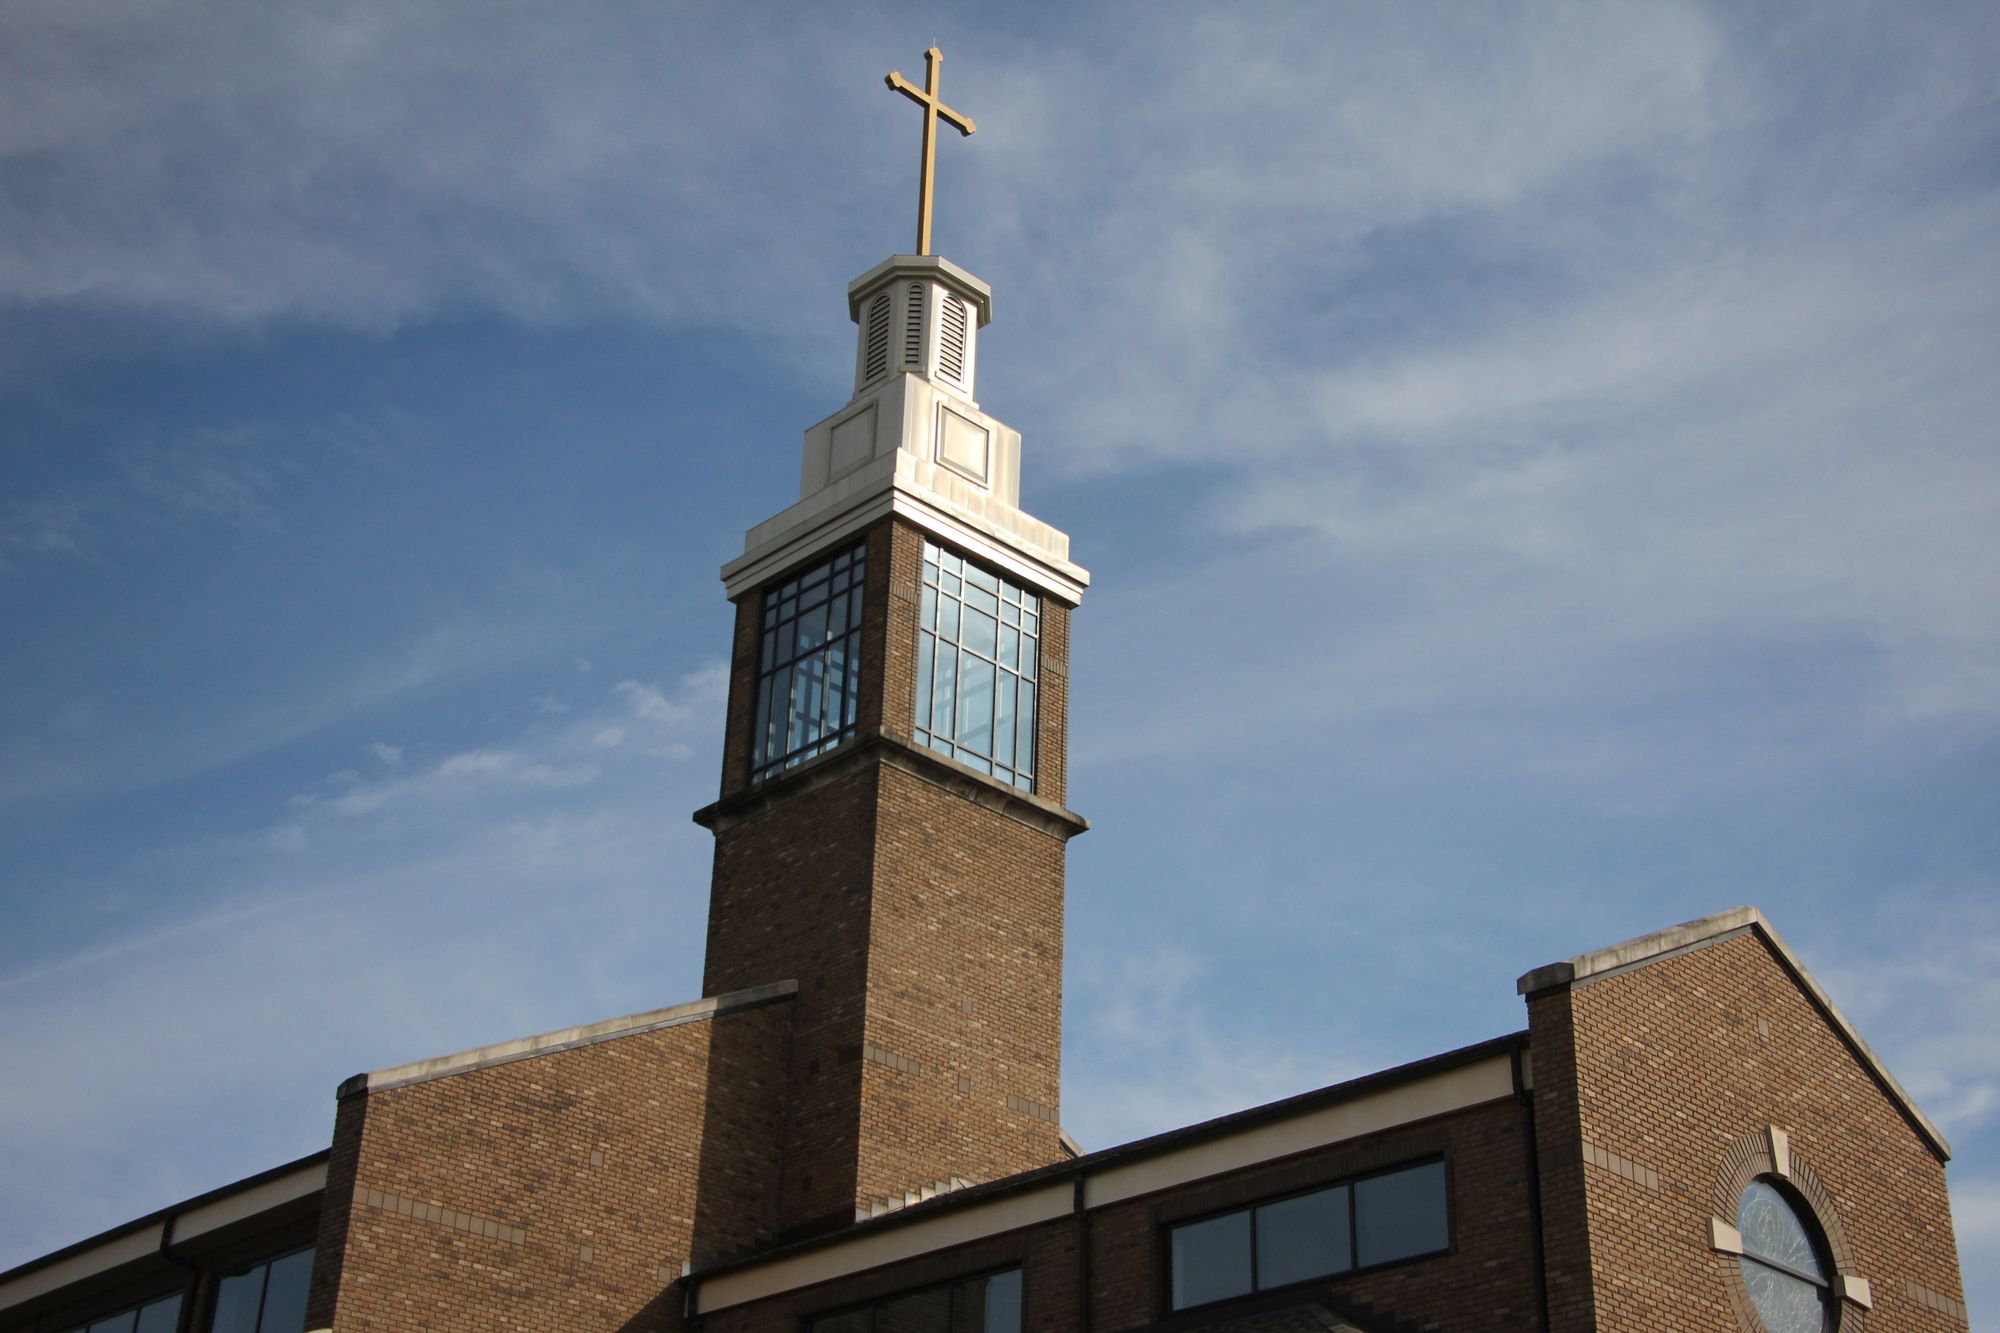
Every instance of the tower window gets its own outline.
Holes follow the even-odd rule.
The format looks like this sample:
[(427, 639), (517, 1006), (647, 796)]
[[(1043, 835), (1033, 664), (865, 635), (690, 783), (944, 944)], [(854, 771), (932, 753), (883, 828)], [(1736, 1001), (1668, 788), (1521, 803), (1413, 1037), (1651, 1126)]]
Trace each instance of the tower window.
[(1024, 790), (1034, 790), (1036, 702), (1039, 675), (1041, 606), (1039, 597), (939, 546), (925, 542), (915, 707), (917, 740), (939, 752)]
[(763, 598), (759, 685), (753, 735), (752, 781), (760, 781), (832, 748), (852, 736), (856, 721), (859, 691), (860, 628), (866, 549), (858, 545), (766, 591)]

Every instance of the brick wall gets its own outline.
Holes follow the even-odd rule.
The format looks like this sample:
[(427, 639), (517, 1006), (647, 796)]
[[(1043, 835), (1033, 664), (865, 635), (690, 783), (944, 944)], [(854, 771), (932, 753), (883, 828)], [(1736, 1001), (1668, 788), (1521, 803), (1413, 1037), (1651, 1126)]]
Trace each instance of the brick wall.
[(1058, 1129), (1064, 842), (1080, 825), (1059, 809), (1066, 733), (1067, 612), (1052, 606), (1045, 617), (1038, 740), (1042, 790), (1033, 801), (911, 744), (923, 532), (889, 519), (869, 531), (857, 739), (758, 787), (748, 785), (749, 726), (754, 707), (759, 596), (746, 596), (739, 611), (722, 800), (702, 817), (717, 834), (704, 987), (710, 995), (792, 977), (799, 983), (780, 1189), (787, 1230), (809, 1232), (847, 1223), (858, 1208), (952, 1177), (989, 1181), (1058, 1157)]
[(766, 1231), (775, 1184), (768, 1146), (775, 1139), (791, 1004), (777, 1003), (346, 1098), (340, 1109), (307, 1326), (344, 1330), (645, 1330), (680, 1326), (677, 1280), (682, 1260), (733, 1252)]
[(1875, 1308), (1861, 1320), (1870, 1331), (1963, 1329), (1965, 1323), (1911, 1295), (1911, 1285), (1962, 1302), (1942, 1164), (1787, 972), (1775, 951), (1753, 931), (1530, 1001), (1554, 1290), (1560, 1291), (1554, 1333), (1590, 1328), (1729, 1333), (1740, 1326), (1729, 1278), (1735, 1261), (1710, 1249), (1708, 1223), (1731, 1148), (1775, 1126), (1789, 1133), (1791, 1151), (1823, 1184), (1853, 1272), (1871, 1280)]
[[(1300, 1288), (1296, 1295), (1324, 1294), (1410, 1325), (1530, 1332), (1537, 1319), (1527, 1200), (1527, 1171), (1522, 1110), (1516, 1102), (1504, 1101), (1090, 1211), (1083, 1225), (1074, 1215), (703, 1316), (705, 1333), (790, 1333), (812, 1315), (1016, 1263), (1024, 1269), (1024, 1327), (1031, 1330), (1073, 1330), (1085, 1324), (1078, 1296), (1081, 1246), (1089, 1239), (1090, 1327), (1105, 1331), (1145, 1327), (1168, 1318), (1167, 1228), (1176, 1222), (1441, 1153), (1447, 1162), (1453, 1224), (1451, 1253)], [(1253, 1299), (1208, 1308), (1202, 1319), (1241, 1312)]]

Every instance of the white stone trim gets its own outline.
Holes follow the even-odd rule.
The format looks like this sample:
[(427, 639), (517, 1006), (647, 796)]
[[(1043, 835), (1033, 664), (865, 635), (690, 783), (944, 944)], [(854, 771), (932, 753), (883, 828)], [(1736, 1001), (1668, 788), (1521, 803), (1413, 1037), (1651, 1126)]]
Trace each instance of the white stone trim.
[(1756, 906), (1741, 906), (1532, 970), (1517, 979), (1517, 992), (1524, 996), (1556, 987), (1588, 984), (1719, 943), (1740, 934), (1754, 932), (1775, 952), (1783, 966), (1942, 1161), (1951, 1159), (1949, 1144)]
[(796, 980), (786, 980), (665, 1008), (547, 1032), (379, 1070), (352, 1078), (342, 1085), (343, 1095), (364, 1091), (372, 1093), (645, 1032), (710, 1019), (726, 1013), (790, 997), (798, 990)]

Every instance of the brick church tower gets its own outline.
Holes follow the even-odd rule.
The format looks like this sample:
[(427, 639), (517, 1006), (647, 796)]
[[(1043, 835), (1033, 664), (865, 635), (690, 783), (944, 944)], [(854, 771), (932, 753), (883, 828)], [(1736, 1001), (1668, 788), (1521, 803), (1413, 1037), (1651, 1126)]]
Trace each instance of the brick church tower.
[(722, 571), (736, 614), (721, 798), (694, 816), (716, 835), (703, 993), (717, 996), (791, 978), (798, 984), (784, 1092), (785, 1119), (773, 1229), (782, 1236), (824, 1230), (925, 1191), (1008, 1176), (1062, 1156), (1058, 1112), (1065, 841), (1088, 826), (1064, 805), (1069, 623), (1089, 576), (1067, 558), (1068, 537), (1019, 509), (1020, 438), (974, 400), (978, 332), (990, 319), (989, 287), (946, 259), (902, 254), (853, 281), (847, 297), (858, 331), (853, 398), (805, 434), (799, 501), (748, 531), (745, 551)]

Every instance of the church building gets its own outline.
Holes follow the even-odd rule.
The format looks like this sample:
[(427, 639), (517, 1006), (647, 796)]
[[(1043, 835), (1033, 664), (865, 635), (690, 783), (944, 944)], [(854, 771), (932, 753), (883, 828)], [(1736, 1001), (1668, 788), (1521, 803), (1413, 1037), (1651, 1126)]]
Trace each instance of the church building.
[(1743, 907), (1525, 972), (1519, 1031), (1124, 1146), (1084, 1153), (1062, 1130), (1060, 1068), (1066, 843), (1089, 826), (1067, 803), (1069, 627), (1090, 582), (1063, 533), (1019, 508), (1023, 440), (977, 400), (978, 340), (993, 314), (988, 284), (929, 249), (930, 169), (937, 126), (974, 127), (939, 99), (935, 50), (924, 87), (890, 78), (924, 113), (919, 245), (864, 272), (846, 291), (856, 333), (852, 397), (804, 435), (798, 500), (752, 528), (721, 578), (735, 615), (719, 795), (693, 816), (715, 839), (701, 998), (359, 1075), (340, 1085), (331, 1143), (319, 1152), (139, 1218), (0, 1275), (0, 1333), (669, 1333), (1001, 1333), (1153, 1329), (1701, 1333), (1949, 1333), (1967, 1326), (1945, 1179), (1948, 1144), (1762, 914)]

